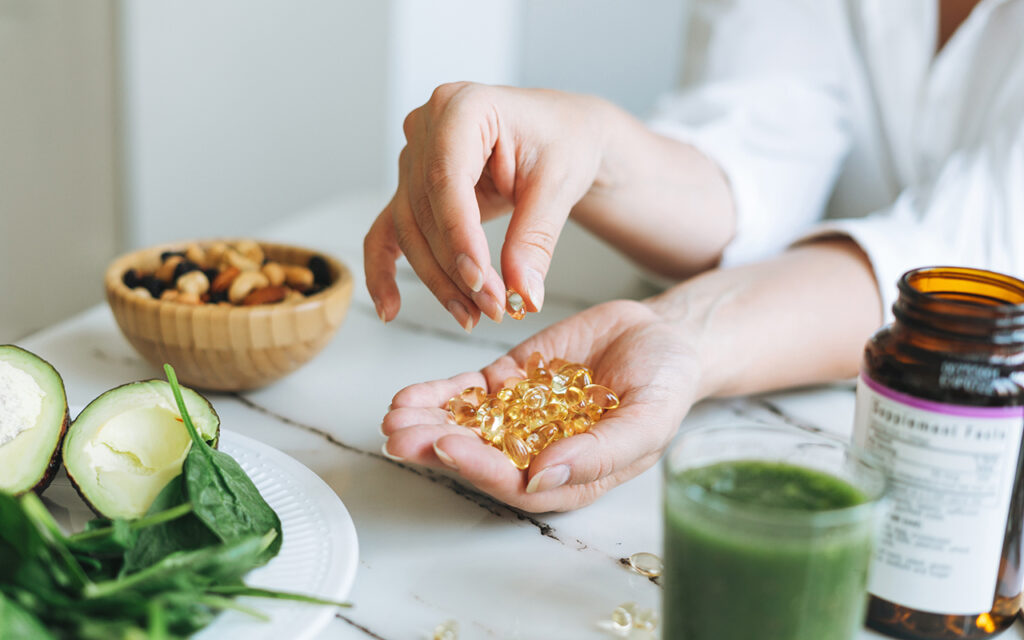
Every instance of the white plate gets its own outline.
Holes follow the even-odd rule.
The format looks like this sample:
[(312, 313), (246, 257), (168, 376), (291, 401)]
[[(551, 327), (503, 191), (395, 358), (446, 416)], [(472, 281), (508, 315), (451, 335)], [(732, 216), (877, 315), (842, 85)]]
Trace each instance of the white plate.
[[(358, 563), (358, 544), (353, 521), (337, 494), (318, 476), (293, 458), (256, 440), (221, 428), (219, 448), (234, 457), (249, 475), (265, 499), (282, 520), (283, 543), (279, 554), (268, 564), (249, 573), (244, 580), (251, 586), (301, 593), (331, 600), (345, 601), (354, 581)], [(196, 640), (218, 640), (229, 638), (256, 640), (306, 639), (315, 636), (335, 615), (337, 608), (261, 598), (241, 598), (242, 602), (267, 614), (272, 620), (263, 622), (234, 611), (223, 612), (212, 624), (193, 636)], [(80, 531), (87, 521), (95, 516), (81, 500), (62, 469), (44, 495), (44, 499), (60, 525), (69, 531)]]

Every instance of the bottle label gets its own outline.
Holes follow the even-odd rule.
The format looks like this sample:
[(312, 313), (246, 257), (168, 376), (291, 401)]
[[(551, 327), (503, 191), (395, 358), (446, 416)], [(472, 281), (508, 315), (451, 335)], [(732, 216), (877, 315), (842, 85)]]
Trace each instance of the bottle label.
[(927, 401), (882, 386), (862, 372), (858, 383), (854, 437), (856, 444), (878, 458), (889, 475), (888, 509), (884, 515), (869, 578), (869, 592), (881, 598), (916, 610), (945, 614), (970, 615), (988, 612), (993, 604), (1009, 508), (1024, 426), (1024, 407), (976, 407)]

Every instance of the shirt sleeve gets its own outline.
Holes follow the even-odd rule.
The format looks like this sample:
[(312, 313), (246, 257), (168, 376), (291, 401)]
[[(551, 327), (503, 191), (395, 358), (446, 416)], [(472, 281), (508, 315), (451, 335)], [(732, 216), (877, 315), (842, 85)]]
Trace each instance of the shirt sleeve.
[(760, 260), (784, 250), (799, 234), (820, 220), (852, 139), (835, 38), (842, 37), (833, 3), (816, 0), (695, 0), (691, 15), (684, 61), (683, 89), (661, 100), (648, 124), (658, 133), (691, 144), (717, 164), (730, 183), (737, 219), (735, 236), (723, 252), (722, 267)]
[(838, 234), (852, 238), (869, 258), (880, 290), (886, 322), (892, 319), (892, 306), (898, 294), (896, 285), (901, 275), (910, 269), (927, 266), (962, 266), (986, 269), (1024, 278), (1024, 117), (1017, 115), (1017, 121), (997, 129), (990, 138), (976, 148), (959, 150), (948, 157), (932, 181), (905, 189), (893, 204), (864, 218), (835, 221), (819, 225), (803, 236), (802, 241)]

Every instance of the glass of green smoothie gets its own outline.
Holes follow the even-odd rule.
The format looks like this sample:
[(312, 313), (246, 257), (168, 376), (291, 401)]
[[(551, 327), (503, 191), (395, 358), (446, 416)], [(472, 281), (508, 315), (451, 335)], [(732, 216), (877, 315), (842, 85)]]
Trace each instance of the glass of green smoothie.
[(668, 640), (852, 640), (863, 624), (868, 569), (879, 510), (886, 486), (884, 473), (847, 441), (783, 425), (729, 425), (695, 428), (680, 435), (665, 459), (663, 639)]

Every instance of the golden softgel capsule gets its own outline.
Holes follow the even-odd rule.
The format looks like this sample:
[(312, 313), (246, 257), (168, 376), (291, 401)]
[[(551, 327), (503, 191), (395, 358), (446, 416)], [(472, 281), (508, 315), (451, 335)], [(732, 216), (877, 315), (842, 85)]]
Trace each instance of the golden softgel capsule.
[(618, 408), (618, 396), (609, 388), (593, 382), (593, 372), (586, 366), (556, 358), (546, 363), (541, 353), (534, 352), (528, 359), (520, 377), (510, 378), (492, 395), (480, 387), (470, 387), (448, 401), (447, 408), (454, 423), (474, 430), (485, 442), (502, 451), (517, 468), (525, 469), (544, 448), (561, 439), (587, 431), (597, 423), (604, 412)]

